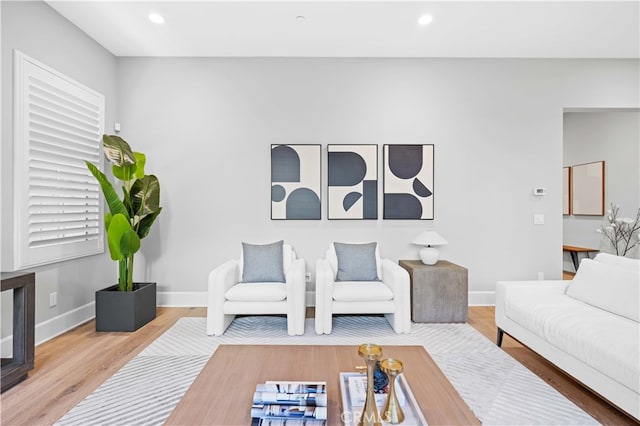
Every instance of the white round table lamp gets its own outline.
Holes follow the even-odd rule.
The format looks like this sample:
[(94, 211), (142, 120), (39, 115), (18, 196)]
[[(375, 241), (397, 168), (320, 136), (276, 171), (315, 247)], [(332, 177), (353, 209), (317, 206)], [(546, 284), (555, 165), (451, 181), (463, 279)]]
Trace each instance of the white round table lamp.
[(413, 244), (424, 246), (419, 252), (422, 262), (427, 265), (433, 265), (437, 263), (439, 256), (439, 250), (435, 246), (448, 244), (448, 242), (434, 230), (425, 230), (412, 241)]

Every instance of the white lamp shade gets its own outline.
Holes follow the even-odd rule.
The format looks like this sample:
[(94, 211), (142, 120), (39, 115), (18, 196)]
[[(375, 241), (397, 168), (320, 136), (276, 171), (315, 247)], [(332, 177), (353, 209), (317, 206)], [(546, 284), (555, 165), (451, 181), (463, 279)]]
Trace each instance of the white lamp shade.
[(431, 246), (444, 245), (449, 243), (434, 230), (426, 230), (417, 236), (412, 242), (413, 244), (427, 246), (427, 247)]
[(439, 250), (432, 246), (444, 245), (448, 243), (447, 241), (434, 230), (426, 230), (419, 234), (411, 243), (424, 246), (419, 252), (422, 262), (427, 265), (432, 265), (436, 264), (439, 258)]

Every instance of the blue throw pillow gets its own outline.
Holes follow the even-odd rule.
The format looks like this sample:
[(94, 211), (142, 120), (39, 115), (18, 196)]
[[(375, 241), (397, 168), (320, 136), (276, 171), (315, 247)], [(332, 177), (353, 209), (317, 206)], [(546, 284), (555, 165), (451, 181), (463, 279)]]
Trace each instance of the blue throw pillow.
[(338, 243), (334, 242), (334, 247), (336, 252), (338, 271), (337, 269), (336, 281), (380, 281), (377, 272), (375, 253), (377, 242), (358, 244)]
[(283, 266), (283, 240), (274, 243), (261, 245), (242, 243), (243, 251), (243, 261), (242, 282), (248, 283), (255, 282), (286, 282)]

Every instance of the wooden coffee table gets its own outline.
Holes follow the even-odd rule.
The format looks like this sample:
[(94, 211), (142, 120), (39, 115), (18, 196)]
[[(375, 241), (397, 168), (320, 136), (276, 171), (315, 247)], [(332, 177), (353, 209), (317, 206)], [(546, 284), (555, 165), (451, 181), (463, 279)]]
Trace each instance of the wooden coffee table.
[[(339, 372), (355, 372), (355, 365), (363, 365), (363, 361), (357, 354), (358, 346), (264, 345), (220, 345), (167, 420), (166, 425), (250, 425), (250, 409), (256, 384), (271, 380), (286, 380), (323, 381), (327, 382), (328, 404), (328, 425), (341, 425), (342, 402), (339, 381)], [(404, 374), (429, 425), (445, 424), (450, 425), (460, 425), (481, 424), (445, 376), (422, 346), (383, 346), (383, 357), (392, 357), (401, 360), (404, 365)]]

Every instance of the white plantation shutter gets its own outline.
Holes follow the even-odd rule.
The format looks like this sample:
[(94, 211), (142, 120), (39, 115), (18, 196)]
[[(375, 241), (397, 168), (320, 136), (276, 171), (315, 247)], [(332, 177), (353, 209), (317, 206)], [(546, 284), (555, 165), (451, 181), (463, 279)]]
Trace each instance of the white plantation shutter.
[(101, 166), (101, 139), (104, 127), (104, 96), (21, 53), (15, 51), (14, 201), (15, 235), (14, 269), (20, 269), (103, 252), (102, 197), (98, 183), (86, 167), (85, 160)]

